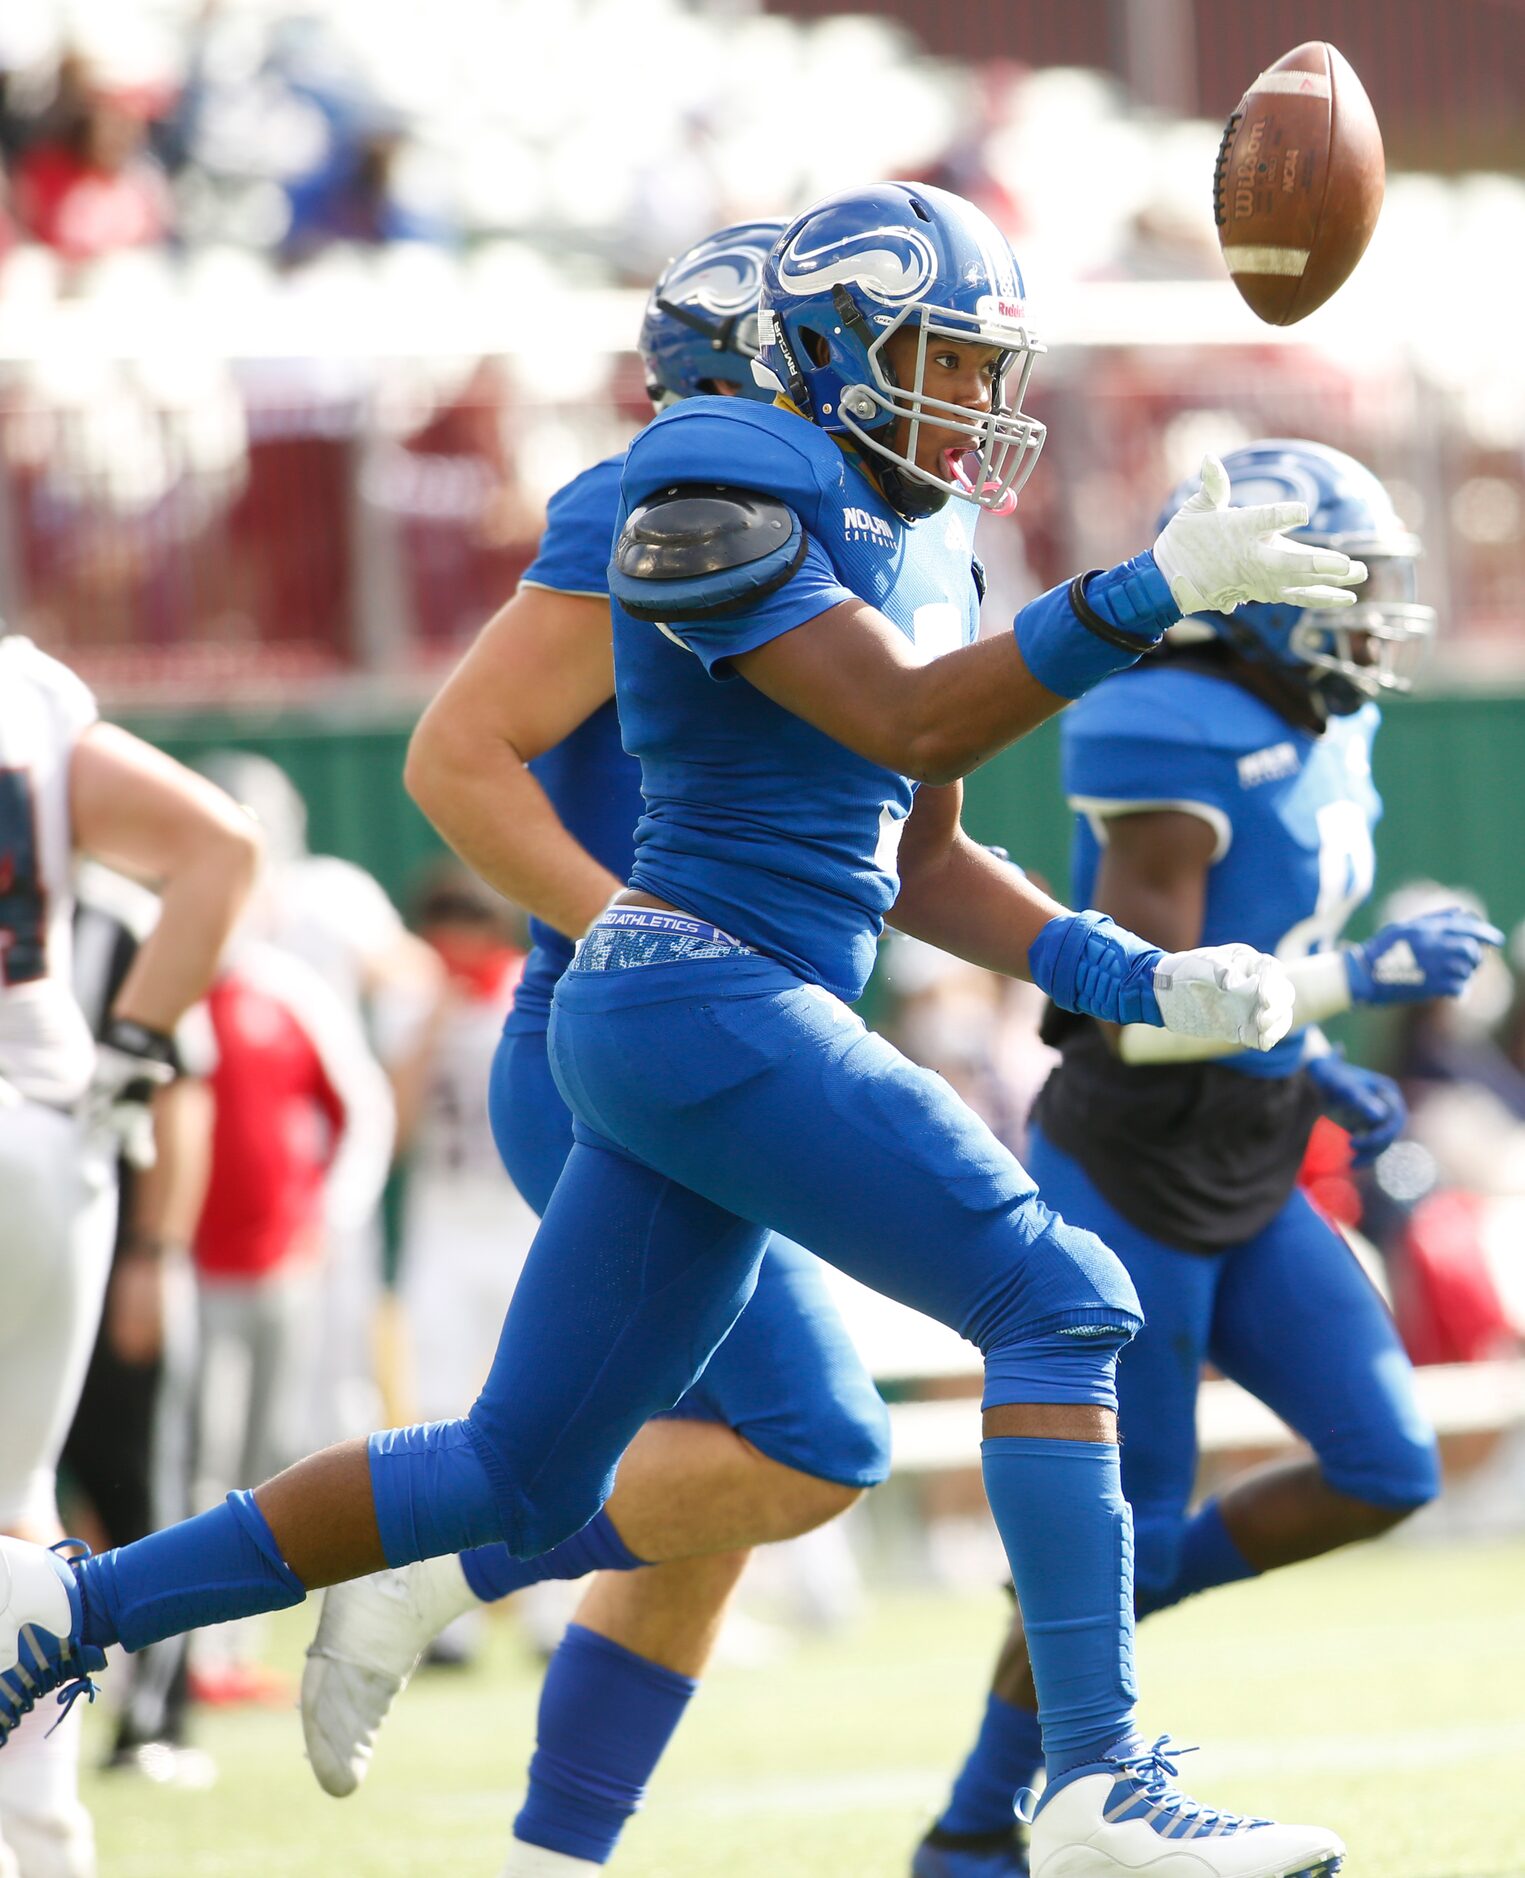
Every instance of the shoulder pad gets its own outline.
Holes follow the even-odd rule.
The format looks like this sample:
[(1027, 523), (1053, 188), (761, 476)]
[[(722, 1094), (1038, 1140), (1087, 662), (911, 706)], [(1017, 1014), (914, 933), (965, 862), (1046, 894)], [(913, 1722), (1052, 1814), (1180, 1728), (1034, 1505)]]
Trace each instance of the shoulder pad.
[(798, 516), (785, 503), (753, 491), (713, 486), (676, 486), (633, 508), (615, 545), (609, 569), (610, 591), (627, 613), (640, 620), (665, 622), (702, 619), (742, 611), (784, 585), (797, 571), (806, 551), (807, 539)]
[(1162, 745), (1182, 745), (1237, 754), (1254, 749), (1287, 733), (1287, 726), (1269, 706), (1224, 677), (1165, 664), (1141, 667), (1104, 681), (1066, 713), (1061, 740), (1095, 740), (1103, 744), (1119, 739)]
[(983, 604), (987, 594), (988, 582), (987, 572), (984, 564), (978, 556), (971, 556), (971, 573), (978, 603)]

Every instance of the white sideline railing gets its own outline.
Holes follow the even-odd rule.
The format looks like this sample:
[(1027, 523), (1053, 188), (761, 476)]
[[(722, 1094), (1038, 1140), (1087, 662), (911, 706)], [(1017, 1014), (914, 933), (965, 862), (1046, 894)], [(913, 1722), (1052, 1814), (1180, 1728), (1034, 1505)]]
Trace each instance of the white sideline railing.
[[(984, 1367), (977, 1351), (951, 1329), (827, 1267), (826, 1280), (866, 1366), (882, 1386), (976, 1380)], [(1415, 1377), (1421, 1410), (1440, 1436), (1496, 1432), (1525, 1423), (1525, 1358), (1419, 1368)], [(976, 1390), (951, 1399), (896, 1402), (889, 1407), (896, 1473), (937, 1472), (978, 1465), (981, 1419)], [(1272, 1451), (1297, 1446), (1298, 1438), (1269, 1408), (1232, 1381), (1214, 1378), (1199, 1390), (1197, 1422), (1199, 1449), (1204, 1453), (1249, 1449)], [(1382, 1273), (1375, 1254), (1358, 1239), (1352, 1245), (1380, 1289)]]
[[(1441, 1436), (1497, 1431), (1525, 1422), (1525, 1361), (1500, 1361), (1419, 1368), (1416, 1378), (1420, 1408)], [(978, 1399), (972, 1398), (895, 1403), (889, 1408), (895, 1473), (939, 1472), (978, 1465), (981, 1421)], [(1198, 1440), (1203, 1453), (1241, 1449), (1276, 1449), (1296, 1446), (1297, 1438), (1271, 1410), (1232, 1381), (1217, 1379), (1203, 1383), (1198, 1398)]]

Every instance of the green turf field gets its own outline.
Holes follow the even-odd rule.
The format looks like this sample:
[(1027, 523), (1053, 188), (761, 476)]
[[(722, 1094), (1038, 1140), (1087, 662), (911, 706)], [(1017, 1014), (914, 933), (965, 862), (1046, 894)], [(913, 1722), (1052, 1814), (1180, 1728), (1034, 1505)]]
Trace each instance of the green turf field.
[[(1525, 1542), (1454, 1547), (1380, 1545), (1216, 1594), (1150, 1622), (1139, 1641), (1144, 1725), (1212, 1745), (1185, 1761), (1182, 1778), (1207, 1799), (1335, 1825), (1350, 1843), (1350, 1878), (1522, 1878), (1525, 1861)], [(1001, 1596), (883, 1595), (850, 1634), (805, 1644), (767, 1669), (718, 1668), (709, 1678), (612, 1870), (637, 1878), (722, 1872), (725, 1878), (899, 1878), (975, 1717), (1005, 1607)], [(294, 1713), (202, 1713), (198, 1737), (222, 1765), (221, 1783), (208, 1795), (179, 1795), (107, 1775), (88, 1782), (100, 1834), (102, 1878), (260, 1874), (262, 1878), (495, 1878), (531, 1739), (538, 1671), (501, 1624), (485, 1670), (424, 1675), (393, 1714), (368, 1785), (350, 1801), (328, 1800), (307, 1774)], [(274, 1660), (294, 1670), (310, 1622), (299, 1610), (280, 1620)]]

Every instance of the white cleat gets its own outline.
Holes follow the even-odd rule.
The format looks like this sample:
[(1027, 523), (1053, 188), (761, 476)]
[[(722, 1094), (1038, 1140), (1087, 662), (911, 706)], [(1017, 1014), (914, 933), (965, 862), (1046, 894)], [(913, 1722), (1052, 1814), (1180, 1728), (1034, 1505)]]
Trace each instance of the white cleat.
[(102, 1649), (78, 1641), (83, 1609), (71, 1559), (89, 1553), (79, 1540), (67, 1539), (50, 1548), (11, 1537), (0, 1537), (0, 1749), (40, 1700), (56, 1691), (65, 1714), (78, 1696), (87, 1694), (93, 1702), (96, 1690), (90, 1674), (106, 1667)]
[(326, 1589), (316, 1635), (308, 1650), (300, 1693), (306, 1754), (321, 1787), (336, 1798), (351, 1795), (366, 1778), (377, 1733), (398, 1693), (405, 1687), (428, 1643), (456, 1617), (479, 1606), (456, 1556), (450, 1555), (375, 1574)]
[(1338, 1836), (1324, 1828), (1281, 1824), (1210, 1808), (1184, 1794), (1173, 1783), (1175, 1768), (1165, 1755), (1168, 1737), (1161, 1737), (1151, 1749), (1117, 1753), (1070, 1771), (1046, 1788), (1033, 1816), (1029, 1857), (1032, 1878), (1119, 1878), (1136, 1873), (1143, 1878), (1332, 1878), (1342, 1866), (1345, 1848)]

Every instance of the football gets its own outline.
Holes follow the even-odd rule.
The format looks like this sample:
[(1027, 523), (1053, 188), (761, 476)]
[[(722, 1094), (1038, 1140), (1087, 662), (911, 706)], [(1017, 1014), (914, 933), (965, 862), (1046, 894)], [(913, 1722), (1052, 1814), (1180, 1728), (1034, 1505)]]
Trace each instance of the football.
[(1276, 325), (1294, 324), (1325, 303), (1348, 278), (1368, 245), (1383, 201), (1385, 166), (1380, 130), (1366, 92), (1348, 61), (1329, 43), (1311, 40), (1288, 52), (1254, 80), (1226, 123), (1214, 171), (1214, 213), (1225, 263), (1240, 295), (1261, 320)]

